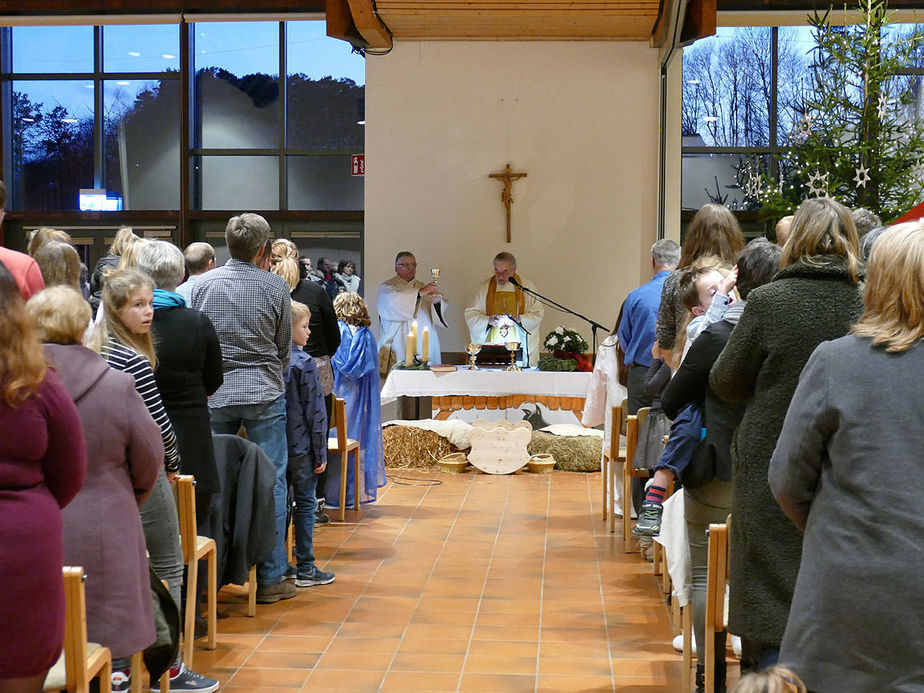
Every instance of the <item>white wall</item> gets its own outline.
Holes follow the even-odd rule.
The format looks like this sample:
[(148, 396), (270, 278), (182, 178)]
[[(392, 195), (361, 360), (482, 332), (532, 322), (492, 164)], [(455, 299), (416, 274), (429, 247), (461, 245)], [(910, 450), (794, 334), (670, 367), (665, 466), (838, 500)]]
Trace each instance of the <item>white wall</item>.
[[(609, 327), (614, 323), (625, 294), (648, 278), (648, 250), (656, 237), (658, 102), (657, 51), (639, 42), (398, 42), (388, 56), (367, 56), (365, 218), (365, 279), (371, 313), (375, 303), (375, 286), (392, 275), (394, 254), (409, 249), (418, 256), (418, 278), (428, 282), (430, 267), (440, 266), (443, 293), (451, 303), (450, 333), (441, 336), (443, 351), (462, 351), (469, 340), (462, 314), (478, 282), (491, 274), (491, 259), (503, 249), (516, 254), (519, 273), (535, 282), (539, 291)], [(513, 184), (512, 244), (505, 244), (505, 213), (500, 198), (502, 185), (487, 174), (501, 171), (506, 163), (529, 176)], [(575, 327), (591, 342), (587, 324), (547, 309), (542, 336), (559, 324)]]

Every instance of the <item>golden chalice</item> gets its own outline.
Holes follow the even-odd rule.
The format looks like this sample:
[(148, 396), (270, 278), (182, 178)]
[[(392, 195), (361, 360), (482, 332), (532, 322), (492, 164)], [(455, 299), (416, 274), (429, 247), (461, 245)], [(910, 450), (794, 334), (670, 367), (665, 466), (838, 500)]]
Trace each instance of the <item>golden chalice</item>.
[(505, 370), (508, 371), (519, 371), (522, 369), (516, 365), (516, 350), (520, 348), (520, 343), (516, 341), (509, 341), (505, 343), (506, 348), (510, 351), (511, 363)]
[(471, 343), (466, 346), (466, 351), (469, 355), (469, 362), (470, 364), (467, 370), (479, 370), (476, 365), (476, 358), (477, 354), (481, 351), (482, 345), (478, 344)]

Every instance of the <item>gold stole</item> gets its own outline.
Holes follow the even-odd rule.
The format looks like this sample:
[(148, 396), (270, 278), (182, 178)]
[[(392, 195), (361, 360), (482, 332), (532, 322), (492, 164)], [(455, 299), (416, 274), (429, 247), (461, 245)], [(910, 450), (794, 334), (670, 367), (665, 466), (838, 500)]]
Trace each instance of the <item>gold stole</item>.
[[(485, 311), (486, 315), (522, 315), (525, 311), (525, 294), (519, 287), (515, 287), (513, 292), (498, 292), (496, 278), (491, 277), (488, 287), (486, 297)], [(518, 274), (513, 275), (517, 283), (522, 283)]]

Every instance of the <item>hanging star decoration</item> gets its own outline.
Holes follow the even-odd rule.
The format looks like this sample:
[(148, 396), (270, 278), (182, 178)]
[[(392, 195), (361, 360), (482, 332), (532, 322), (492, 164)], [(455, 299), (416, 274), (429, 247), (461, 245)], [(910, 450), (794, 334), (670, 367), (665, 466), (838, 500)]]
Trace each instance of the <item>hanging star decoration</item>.
[(866, 187), (867, 182), (870, 182), (869, 169), (865, 167), (861, 164), (861, 166), (856, 169), (856, 174), (853, 180), (856, 181), (856, 187)]
[(814, 116), (805, 113), (798, 124), (794, 128), (792, 136), (793, 141), (797, 144), (801, 144), (805, 142), (812, 131), (812, 127)]
[[(827, 187), (829, 174), (827, 173), (822, 174), (821, 172), (817, 170), (809, 175), (809, 195), (812, 195), (816, 197), (827, 197)], [(819, 183), (821, 185), (815, 185)]]
[(878, 116), (880, 120), (884, 119), (887, 113), (888, 105), (888, 99), (884, 94), (880, 94), (878, 98)]

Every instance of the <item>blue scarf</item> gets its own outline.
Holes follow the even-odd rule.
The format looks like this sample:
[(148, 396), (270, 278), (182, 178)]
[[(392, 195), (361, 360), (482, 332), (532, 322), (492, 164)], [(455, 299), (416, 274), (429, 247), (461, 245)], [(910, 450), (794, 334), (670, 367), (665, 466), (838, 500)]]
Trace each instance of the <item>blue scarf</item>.
[(154, 289), (153, 294), (153, 304), (155, 310), (177, 307), (186, 307), (186, 303), (184, 297), (177, 293), (160, 289)]

